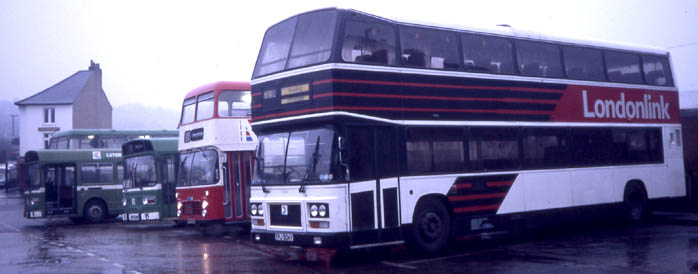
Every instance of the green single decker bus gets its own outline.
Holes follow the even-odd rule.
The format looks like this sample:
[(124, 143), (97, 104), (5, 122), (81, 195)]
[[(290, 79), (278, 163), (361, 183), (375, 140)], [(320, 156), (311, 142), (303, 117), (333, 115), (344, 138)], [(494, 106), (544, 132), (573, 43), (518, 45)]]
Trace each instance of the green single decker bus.
[(25, 218), (42, 218), (59, 216), (67, 217), (76, 222), (98, 223), (109, 217), (113, 217), (123, 213), (123, 207), (121, 202), (122, 194), (123, 167), (121, 150), (48, 150), (28, 151), (25, 155), (26, 162), (24, 172), (25, 187), (24, 194), (25, 201), (24, 214)]
[(170, 218), (176, 218), (176, 199), (175, 194), (177, 167), (177, 156), (178, 138), (154, 138), (152, 139), (138, 139), (127, 142), (122, 147), (125, 166), (125, 171), (123, 183), (123, 193), (122, 204), (124, 208), (123, 220), (127, 222), (140, 221), (151, 221), (166, 220)]
[(178, 130), (125, 130), (103, 129), (73, 129), (57, 132), (51, 135), (50, 141), (46, 140), (45, 149), (121, 149), (121, 146), (128, 141), (141, 138), (157, 138), (178, 137)]

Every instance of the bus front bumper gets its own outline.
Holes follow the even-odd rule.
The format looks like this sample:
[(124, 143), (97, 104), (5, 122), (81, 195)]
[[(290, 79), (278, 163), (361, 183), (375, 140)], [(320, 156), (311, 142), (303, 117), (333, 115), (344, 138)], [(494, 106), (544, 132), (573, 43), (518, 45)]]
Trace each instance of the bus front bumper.
[(302, 246), (300, 247), (317, 247), (339, 249), (349, 249), (352, 235), (348, 232), (328, 233), (311, 233), (289, 232), (282, 231), (276, 232), (271, 232), (264, 230), (257, 230), (253, 229), (250, 233), (251, 240), (253, 243), (273, 245)]

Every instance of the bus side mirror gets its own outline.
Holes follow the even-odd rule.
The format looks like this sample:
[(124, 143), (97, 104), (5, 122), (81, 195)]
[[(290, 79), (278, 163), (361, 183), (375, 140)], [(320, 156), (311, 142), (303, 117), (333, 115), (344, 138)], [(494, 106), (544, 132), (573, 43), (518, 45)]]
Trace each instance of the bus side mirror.
[(338, 149), (339, 163), (343, 168), (345, 172), (345, 180), (349, 182), (349, 166), (347, 162), (346, 161), (348, 158), (346, 139), (340, 136), (339, 138), (338, 136)]
[(216, 183), (219, 182), (220, 178), (220, 172), (219, 168), (216, 168), (214, 174), (214, 180)]
[(340, 162), (344, 164), (346, 159), (347, 159), (347, 154), (346, 147), (347, 149), (346, 139), (340, 136), (338, 139), (339, 158)]

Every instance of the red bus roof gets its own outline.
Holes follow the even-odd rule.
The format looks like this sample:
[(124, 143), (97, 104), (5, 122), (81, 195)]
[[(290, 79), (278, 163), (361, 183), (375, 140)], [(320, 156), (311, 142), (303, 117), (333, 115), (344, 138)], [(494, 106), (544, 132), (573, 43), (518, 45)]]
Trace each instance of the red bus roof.
[(206, 84), (196, 88), (191, 91), (187, 93), (184, 99), (190, 98), (214, 90), (231, 90), (250, 91), (250, 82), (221, 81), (217, 81), (219, 82), (214, 82)]

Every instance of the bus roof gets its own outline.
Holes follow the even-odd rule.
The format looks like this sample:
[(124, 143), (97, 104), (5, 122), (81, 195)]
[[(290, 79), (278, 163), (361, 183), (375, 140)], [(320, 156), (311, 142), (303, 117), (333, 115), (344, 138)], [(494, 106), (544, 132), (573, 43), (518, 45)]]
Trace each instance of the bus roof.
[(68, 136), (74, 136), (97, 135), (103, 136), (116, 135), (120, 135), (139, 136), (143, 135), (158, 136), (169, 136), (174, 137), (178, 136), (178, 130), (164, 130), (166, 129), (158, 130), (126, 130), (104, 129), (71, 129), (57, 132), (51, 136), (52, 138)]
[[(609, 49), (624, 50), (638, 52), (664, 55), (668, 55), (668, 50), (663, 48), (650, 46), (611, 41), (607, 41), (579, 38), (573, 38), (547, 35), (539, 32), (516, 28), (512, 26), (504, 24), (491, 27), (480, 27), (466, 26), (454, 24), (447, 24), (410, 19), (382, 17), (349, 8), (332, 7), (314, 10), (294, 15), (289, 18), (292, 18), (301, 14), (331, 9), (352, 13), (355, 13), (400, 25), (425, 27), (435, 29), (441, 29), (460, 32), (465, 32), (494, 35), (503, 36), (514, 38), (527, 39), (576, 45), (587, 46)], [(280, 23), (288, 19), (288, 18), (280, 21)]]
[(62, 150), (39, 150), (29, 151), (25, 153), (25, 159), (26, 163), (29, 163), (37, 161), (44, 163), (55, 163), (78, 162), (93, 162), (116, 161), (120, 160), (122, 156), (121, 150), (115, 149), (89, 150), (87, 149), (71, 150), (60, 149)]
[(178, 151), (178, 138), (153, 138), (149, 139), (136, 139), (126, 142), (122, 146), (123, 157), (134, 154), (150, 152), (163, 153), (169, 153), (176, 154)]
[(215, 90), (220, 90), (224, 89), (228, 90), (232, 90), (249, 91), (250, 89), (250, 82), (220, 81), (214, 82), (203, 85), (194, 89), (186, 94), (185, 99), (193, 97), (203, 93), (209, 92)]

